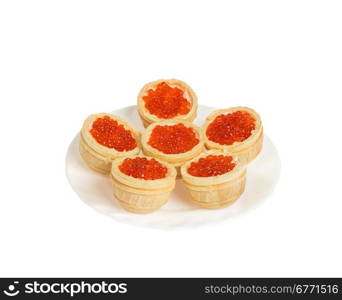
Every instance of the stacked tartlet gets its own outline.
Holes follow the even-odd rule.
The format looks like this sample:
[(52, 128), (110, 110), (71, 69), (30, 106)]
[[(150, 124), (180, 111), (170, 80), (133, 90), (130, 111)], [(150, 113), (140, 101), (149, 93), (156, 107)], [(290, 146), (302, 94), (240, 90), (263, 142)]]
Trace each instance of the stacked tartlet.
[(260, 117), (254, 110), (246, 107), (234, 107), (232, 108), (213, 111), (207, 118), (203, 128), (204, 138), (205, 144), (208, 149), (215, 149), (225, 152), (235, 153), (240, 156), (240, 159), (247, 163), (251, 162), (259, 153), (261, 151), (263, 139), (263, 129)]
[(172, 121), (166, 121), (154, 123), (148, 126), (142, 135), (141, 141), (143, 152), (147, 155), (153, 156), (170, 163), (177, 168), (178, 175), (182, 164), (200, 154), (203, 150), (203, 136), (200, 128), (189, 122), (174, 120)]
[(109, 174), (113, 160), (119, 157), (125, 157), (138, 154), (140, 150), (140, 133), (134, 129), (130, 123), (117, 116), (105, 113), (100, 113), (89, 116), (84, 122), (80, 135), (80, 153), (85, 162), (93, 169), (98, 172), (105, 174)]
[(215, 209), (227, 206), (235, 202), (244, 191), (246, 179), (246, 167), (261, 151), (263, 139), (263, 127), (259, 116), (254, 110), (244, 107), (236, 107), (214, 111), (207, 118), (201, 129), (191, 123), (197, 115), (197, 97), (191, 88), (182, 81), (173, 79), (155, 81), (145, 85), (138, 94), (138, 111), (145, 129), (141, 134), (127, 121), (117, 116), (105, 113), (92, 115), (85, 120), (80, 135), (80, 154), (90, 168), (98, 172), (110, 175), (114, 196), (122, 207), (131, 212), (138, 213), (151, 213), (167, 203), (170, 193), (175, 186), (176, 178), (180, 176), (189, 193), (189, 200), (204, 208)]
[(138, 111), (144, 125), (146, 127), (151, 123), (175, 119), (192, 122), (195, 118), (197, 114), (197, 96), (189, 85), (182, 81), (174, 79), (169, 79), (167, 80), (160, 80), (147, 83), (141, 90), (138, 95)]
[(155, 158), (149, 157), (136, 156), (131, 158), (121, 158), (114, 161), (112, 165), (111, 176), (114, 194), (121, 205), (128, 211), (136, 213), (150, 213), (160, 208), (167, 202), (169, 194), (175, 185), (176, 169), (171, 165)]
[(246, 178), (246, 171), (245, 164), (242, 163), (236, 155), (225, 153), (218, 151), (210, 150), (210, 151), (203, 153), (182, 166), (181, 171), (182, 177), (191, 197), (191, 200), (197, 204), (205, 208), (214, 209), (226, 207), (236, 201), (244, 191)]

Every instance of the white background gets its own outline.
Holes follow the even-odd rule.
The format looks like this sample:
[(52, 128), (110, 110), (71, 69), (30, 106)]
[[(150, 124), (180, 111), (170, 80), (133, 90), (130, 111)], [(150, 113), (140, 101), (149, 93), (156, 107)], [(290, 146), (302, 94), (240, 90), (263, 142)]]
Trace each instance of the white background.
[[(0, 276), (342, 276), (342, 206), (341, 185), (342, 13), (342, 1), (177, 1), (0, 1), (0, 90), (1, 114), (0, 267)], [(198, 94), (200, 103), (217, 107), (245, 105), (255, 108), (262, 116), (265, 130), (278, 149), (282, 160), (281, 179), (274, 193), (259, 208), (232, 220), (194, 229), (182, 229), (168, 231), (144, 228), (118, 223), (98, 213), (80, 201), (68, 184), (65, 174), (65, 155), (68, 146), (88, 114), (112, 110), (135, 103), (137, 94), (142, 85), (151, 80), (172, 77), (187, 81)]]

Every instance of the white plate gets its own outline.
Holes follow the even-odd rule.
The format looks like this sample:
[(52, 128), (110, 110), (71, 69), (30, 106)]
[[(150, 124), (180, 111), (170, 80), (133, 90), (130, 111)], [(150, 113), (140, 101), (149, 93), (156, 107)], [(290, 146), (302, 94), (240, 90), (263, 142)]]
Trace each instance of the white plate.
[[(238, 201), (232, 205), (226, 208), (218, 210), (208, 210), (200, 208), (190, 202), (188, 193), (183, 185), (182, 180), (177, 180), (176, 186), (170, 196), (168, 203), (159, 210), (151, 214), (141, 215), (130, 213), (121, 208), (112, 194), (111, 185), (109, 178), (103, 175), (97, 173), (88, 168), (80, 156), (78, 151), (79, 137), (77, 134), (68, 148), (66, 159), (66, 173), (70, 183), (75, 192), (79, 195), (80, 199), (98, 211), (118, 221), (140, 225), (159, 228), (192, 227), (230, 219), (258, 206), (271, 194), (279, 178), (280, 172), (280, 160), (276, 149), (269, 138), (265, 135), (263, 149), (259, 155), (248, 167), (246, 188), (244, 193)], [(128, 120), (139, 130), (144, 130), (135, 106), (131, 106), (113, 112), (113, 114), (120, 116)], [(200, 126), (202, 125), (207, 115), (214, 109), (206, 106), (199, 106), (198, 115), (194, 123)]]

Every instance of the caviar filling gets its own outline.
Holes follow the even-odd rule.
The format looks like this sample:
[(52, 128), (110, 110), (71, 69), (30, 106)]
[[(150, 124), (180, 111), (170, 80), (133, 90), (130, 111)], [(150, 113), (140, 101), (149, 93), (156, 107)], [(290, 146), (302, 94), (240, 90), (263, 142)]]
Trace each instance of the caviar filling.
[(165, 178), (167, 172), (167, 168), (160, 163), (154, 159), (149, 159), (141, 157), (135, 158), (126, 158), (119, 166), (120, 171), (125, 174), (132, 177), (147, 180), (152, 180)]
[(210, 177), (224, 174), (232, 170), (236, 165), (236, 164), (232, 162), (233, 158), (230, 156), (218, 155), (210, 155), (200, 159), (196, 162), (192, 162), (190, 166), (187, 170), (190, 175), (198, 177)]
[(190, 104), (188, 100), (184, 96), (184, 91), (176, 87), (170, 87), (166, 82), (162, 82), (157, 85), (155, 90), (151, 89), (147, 90), (147, 95), (143, 96), (143, 99), (145, 103), (145, 107), (151, 114), (155, 115), (159, 118), (164, 119), (168, 119), (173, 118), (179, 115), (183, 115), (187, 114), (190, 110)]
[(218, 116), (211, 122), (207, 128), (206, 133), (208, 139), (214, 142), (224, 145), (231, 145), (235, 142), (241, 142), (245, 140), (251, 136), (252, 132), (255, 128), (255, 119), (248, 112), (242, 111), (237, 111), (227, 114), (223, 114)]
[(196, 134), (192, 128), (187, 127), (180, 123), (181, 124), (169, 125), (158, 125), (153, 129), (149, 139), (148, 144), (154, 148), (166, 154), (177, 154), (186, 152), (191, 150), (195, 146), (199, 143), (199, 139), (196, 136)]
[(130, 131), (126, 129), (123, 125), (118, 123), (117, 121), (112, 119), (108, 116), (104, 116), (96, 119), (93, 123), (90, 132), (94, 139), (100, 144), (106, 147), (114, 149), (118, 151), (129, 151), (134, 149), (137, 145), (137, 144)]

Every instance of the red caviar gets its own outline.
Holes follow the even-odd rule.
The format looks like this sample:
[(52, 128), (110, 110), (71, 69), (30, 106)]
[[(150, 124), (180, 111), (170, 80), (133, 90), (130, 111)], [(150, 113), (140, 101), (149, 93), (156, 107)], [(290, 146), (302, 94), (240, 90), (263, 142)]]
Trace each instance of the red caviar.
[(232, 170), (236, 165), (236, 164), (232, 162), (233, 158), (230, 156), (218, 155), (210, 155), (200, 159), (196, 162), (192, 162), (190, 166), (187, 170), (190, 175), (198, 177), (210, 177), (224, 174)]
[(147, 90), (147, 95), (143, 96), (143, 99), (145, 103), (145, 108), (152, 114), (157, 116), (158, 118), (167, 119), (173, 118), (179, 115), (183, 115), (187, 114), (190, 110), (190, 104), (188, 100), (184, 96), (184, 91), (176, 87), (170, 87), (166, 82), (162, 82), (157, 85), (155, 90), (151, 89)]
[(120, 124), (115, 120), (112, 119), (108, 116), (103, 116), (105, 117), (98, 118), (93, 122), (92, 127), (90, 131), (91, 134), (98, 143), (104, 146), (109, 148), (113, 148), (118, 151), (126, 151), (133, 150), (137, 145), (137, 143), (133, 137), (131, 132), (125, 128), (122, 124)]
[(223, 114), (218, 116), (211, 122), (207, 128), (206, 133), (209, 140), (223, 145), (230, 145), (236, 142), (241, 142), (245, 140), (251, 136), (252, 132), (255, 128), (255, 120), (248, 112), (242, 111), (237, 111), (227, 114)]
[(187, 127), (180, 123), (181, 124), (169, 125), (158, 125), (153, 129), (149, 139), (148, 144), (154, 148), (166, 154), (177, 154), (186, 152), (191, 150), (195, 146), (200, 142), (196, 135), (195, 131), (191, 128)]
[(120, 171), (129, 176), (136, 178), (148, 180), (153, 180), (158, 179), (165, 178), (167, 172), (167, 168), (160, 163), (154, 159), (149, 159), (142, 157), (137, 157), (135, 158), (127, 158), (121, 163), (119, 167)]

